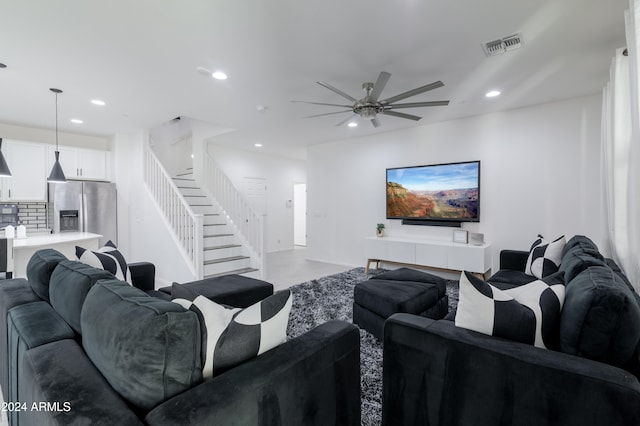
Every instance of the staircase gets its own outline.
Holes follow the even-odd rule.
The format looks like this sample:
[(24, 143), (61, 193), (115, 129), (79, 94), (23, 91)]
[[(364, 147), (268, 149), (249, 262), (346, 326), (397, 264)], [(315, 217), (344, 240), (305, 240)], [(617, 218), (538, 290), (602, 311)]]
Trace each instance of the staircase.
[(251, 259), (245, 247), (241, 244), (240, 240), (233, 232), (229, 224), (219, 210), (197, 184), (194, 178), (192, 170), (188, 170), (173, 177), (173, 181), (195, 214), (203, 214), (203, 278), (234, 274), (239, 274), (252, 277), (259, 278), (259, 270), (253, 267)]

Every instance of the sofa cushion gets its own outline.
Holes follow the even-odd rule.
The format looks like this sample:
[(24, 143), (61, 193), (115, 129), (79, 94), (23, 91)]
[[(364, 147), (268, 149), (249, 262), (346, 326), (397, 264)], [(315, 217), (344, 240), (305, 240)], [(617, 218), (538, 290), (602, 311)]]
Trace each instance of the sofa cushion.
[(29, 284), (34, 292), (43, 300), (49, 301), (49, 291), (50, 279), (53, 272), (58, 263), (67, 259), (63, 254), (53, 249), (43, 249), (35, 252), (30, 259), (28, 263), (26, 272)]
[(174, 283), (172, 292), (174, 302), (196, 313), (200, 321), (204, 364), (203, 369), (203, 378), (208, 379), (267, 351), (286, 341), (286, 331), (290, 312), (292, 305), (292, 296), (290, 290), (281, 291), (244, 309), (227, 307), (219, 304), (203, 296), (198, 295), (183, 286)]
[(22, 278), (15, 279), (3, 280), (0, 286), (0, 388), (4, 390), (4, 394), (8, 396), (8, 388), (10, 373), (8, 366), (9, 362), (8, 351), (7, 316), (9, 311), (14, 307), (42, 300), (33, 291), (26, 279)]
[(604, 258), (600, 252), (598, 248), (592, 240), (585, 236), (581, 235), (576, 235), (571, 238), (567, 242), (563, 250), (563, 256), (570, 251), (578, 252), (589, 255), (600, 260), (604, 260)]
[(197, 315), (172, 302), (151, 297), (142, 291), (121, 281), (112, 279), (99, 282), (91, 288), (86, 298), (81, 317), (83, 333), (82, 344), (89, 358), (115, 390), (134, 406), (143, 411), (147, 411), (169, 398), (193, 386), (202, 380), (201, 369), (201, 337)]
[(456, 326), (499, 337), (530, 344), (544, 348), (556, 348), (560, 316), (565, 293), (564, 283), (560, 272), (524, 285), (507, 290), (501, 290), (485, 282), (468, 272), (462, 272), (460, 282), (460, 292), (455, 321)]
[(491, 284), (503, 290), (535, 281), (536, 277), (523, 273), (525, 272), (506, 269), (501, 269), (490, 277), (487, 281)]
[(563, 250), (566, 243), (565, 237), (562, 236), (551, 242), (546, 241), (540, 234), (531, 246), (525, 269), (525, 273), (540, 279), (557, 272), (561, 263)]
[(87, 264), (96, 268), (108, 271), (114, 275), (117, 279), (125, 281), (131, 284), (131, 279), (129, 269), (126, 261), (124, 257), (110, 239), (105, 245), (96, 251), (92, 251), (79, 246), (75, 246), (76, 258), (81, 262)]
[(588, 268), (568, 283), (564, 308), (562, 313), (560, 327), (560, 348), (563, 352), (584, 357), (622, 367), (631, 359), (640, 340), (640, 308), (636, 296), (617, 274), (607, 267), (596, 266)]
[(20, 425), (84, 425), (99, 426), (124, 425), (129, 426), (144, 425), (121, 397), (108, 384), (74, 339), (66, 339), (50, 343), (28, 350), (24, 356), (21, 384), (24, 388), (20, 402), (30, 407), (46, 402), (60, 405), (52, 409), (34, 410), (28, 409), (20, 413)]
[(568, 283), (585, 270), (593, 266), (606, 266), (606, 263), (602, 260), (590, 254), (583, 252), (579, 249), (574, 249), (567, 251), (563, 257), (561, 265), (559, 269), (564, 272), (566, 282)]
[(51, 277), (49, 290), (50, 296), (50, 302), (53, 307), (64, 320), (78, 333), (82, 334), (80, 320), (81, 310), (87, 294), (92, 286), (99, 280), (104, 279), (112, 279), (113, 275), (106, 271), (94, 268), (88, 265), (74, 261), (64, 260), (57, 265)]

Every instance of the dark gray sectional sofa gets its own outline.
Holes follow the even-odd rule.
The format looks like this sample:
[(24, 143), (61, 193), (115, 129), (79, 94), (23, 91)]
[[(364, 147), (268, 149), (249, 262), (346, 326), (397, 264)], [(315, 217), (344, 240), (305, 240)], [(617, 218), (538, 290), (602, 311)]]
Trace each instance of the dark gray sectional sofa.
[[(53, 250), (43, 250), (35, 254), (28, 266), (28, 280), (18, 279), (3, 281), (0, 285), (0, 383), (6, 401), (13, 403), (10, 418), (11, 425), (225, 425), (236, 424), (259, 425), (356, 425), (360, 423), (359, 332), (354, 325), (338, 321), (328, 322), (259, 356), (206, 381), (202, 380), (202, 357), (200, 328), (196, 314), (168, 301), (153, 297), (138, 288), (117, 280), (109, 273), (65, 258)], [(131, 270), (134, 284), (149, 289), (149, 265), (139, 265), (143, 269)]]
[[(640, 425), (640, 389), (638, 361), (640, 357), (640, 299), (627, 279), (614, 262), (602, 256), (593, 242), (584, 236), (575, 236), (568, 241), (564, 249), (560, 269), (564, 272), (566, 293), (560, 320), (560, 350), (548, 350), (456, 327), (453, 322), (454, 312), (441, 321), (407, 314), (396, 314), (386, 321), (384, 332), (383, 405), (383, 425), (390, 425), (473, 426), (522, 425)], [(535, 279), (524, 274), (528, 251), (505, 250), (501, 254), (501, 270), (489, 279), (490, 284), (502, 289), (524, 284)]]

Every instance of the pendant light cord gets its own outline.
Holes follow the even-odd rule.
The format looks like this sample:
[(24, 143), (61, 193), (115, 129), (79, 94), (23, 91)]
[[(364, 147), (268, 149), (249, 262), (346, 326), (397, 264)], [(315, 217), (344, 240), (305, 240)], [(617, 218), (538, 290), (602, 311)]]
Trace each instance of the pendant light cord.
[(56, 91), (55, 95), (56, 115), (55, 114), (56, 125), (55, 129), (56, 133), (56, 151), (58, 151), (58, 94)]

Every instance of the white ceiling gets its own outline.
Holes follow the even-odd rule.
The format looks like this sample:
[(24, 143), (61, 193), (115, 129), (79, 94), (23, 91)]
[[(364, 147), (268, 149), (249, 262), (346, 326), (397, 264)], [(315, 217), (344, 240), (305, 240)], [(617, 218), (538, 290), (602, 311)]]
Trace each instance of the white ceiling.
[[(275, 0), (114, 0), (101, 2), (81, 0), (1, 0), (0, 5), (0, 62), (8, 66), (0, 71), (0, 122), (53, 129), (55, 121), (54, 95), (47, 89), (54, 87), (65, 91), (59, 98), (59, 127), (63, 131), (93, 135), (108, 135), (142, 128), (151, 129), (180, 115), (234, 130), (217, 138), (218, 142), (252, 150), (255, 142), (263, 143), (263, 150), (303, 157), (307, 145), (518, 107), (600, 92), (606, 81), (614, 49), (624, 45), (624, 11), (628, 6), (627, 0)], [(412, 102), (450, 99), (450, 106), (401, 110), (424, 118), (418, 122), (383, 115), (378, 130), (363, 120), (358, 128), (335, 127), (347, 114), (315, 118), (302, 117), (339, 110), (331, 107), (292, 103), (301, 100), (343, 104), (345, 99), (315, 83), (321, 79), (359, 99), (364, 81), (374, 81), (382, 70), (393, 74), (383, 93), (382, 99), (440, 79), (446, 86), (405, 100)], [(500, 56), (486, 58), (480, 44), (519, 32), (523, 34), (524, 46)], [(196, 71), (197, 67), (224, 70), (230, 78), (219, 82)], [(482, 95), (492, 88), (504, 92), (499, 98), (487, 99)], [(99, 108), (88, 102), (98, 97), (108, 104)], [(83, 125), (71, 124), (71, 117), (85, 120)], [(257, 105), (267, 106), (261, 113)]]

